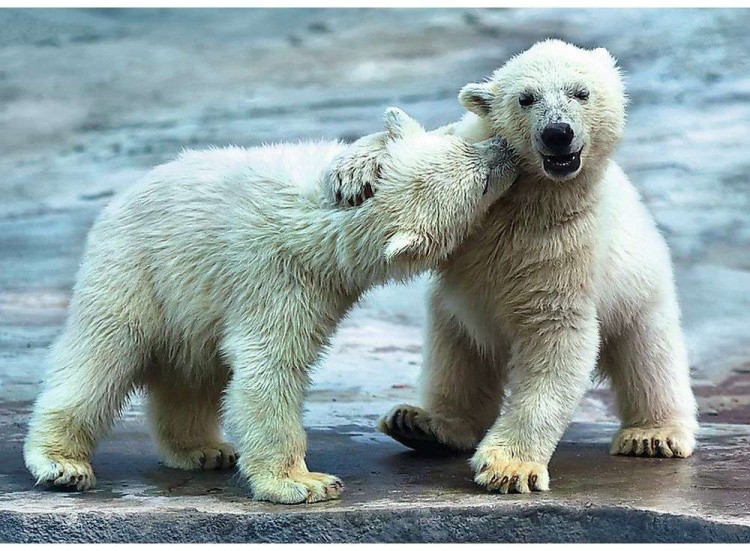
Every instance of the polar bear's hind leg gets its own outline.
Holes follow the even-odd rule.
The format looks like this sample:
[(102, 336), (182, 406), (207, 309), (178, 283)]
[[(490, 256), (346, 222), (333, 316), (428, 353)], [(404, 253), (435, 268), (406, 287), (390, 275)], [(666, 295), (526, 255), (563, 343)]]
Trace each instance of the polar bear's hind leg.
[(146, 385), (148, 393), (148, 413), (153, 428), (157, 446), (166, 466), (185, 470), (230, 468), (236, 464), (237, 456), (232, 445), (224, 441), (221, 436), (219, 419), (221, 395), (225, 382), (210, 377), (208, 381), (190, 382), (175, 374), (165, 379), (147, 380)]
[(607, 342), (603, 347), (600, 368), (610, 378), (622, 424), (611, 445), (611, 454), (643, 456), (686, 457), (691, 455), (695, 446), (696, 404), (690, 385), (688, 361), (677, 316), (669, 315), (669, 309), (657, 309), (641, 313), (629, 329), (618, 337)]
[(75, 330), (67, 329), (53, 349), (51, 356), (52, 368), (49, 372), (44, 390), (36, 402), (29, 424), (29, 430), (24, 446), (24, 458), (27, 467), (38, 483), (82, 491), (94, 487), (96, 481), (90, 463), (90, 458), (98, 440), (110, 427), (114, 419), (119, 413), (134, 385), (135, 375), (143, 362), (142, 349), (133, 330), (123, 325), (107, 327), (72, 324)]

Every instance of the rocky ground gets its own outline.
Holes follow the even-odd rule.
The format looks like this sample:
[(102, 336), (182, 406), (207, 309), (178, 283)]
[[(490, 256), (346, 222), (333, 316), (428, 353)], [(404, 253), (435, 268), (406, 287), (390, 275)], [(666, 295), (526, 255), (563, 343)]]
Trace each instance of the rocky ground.
[[(321, 136), (350, 140), (380, 128), (383, 108), (397, 104), (432, 128), (458, 118), (463, 112), (455, 97), (462, 84), (485, 77), (511, 55), (546, 37), (559, 37), (587, 47), (607, 46), (626, 72), (630, 99), (628, 129), (617, 157), (641, 191), (671, 246), (702, 421), (729, 423), (750, 423), (750, 132), (750, 10), (187, 10), (5, 10), (0, 10), (0, 401), (0, 427), (22, 427), (44, 372), (46, 348), (61, 328), (86, 233), (100, 208), (152, 166), (174, 157), (181, 149), (229, 144), (248, 145)], [(425, 280), (375, 290), (346, 320), (330, 354), (315, 375), (305, 420), (312, 429), (372, 424), (374, 417), (395, 403), (413, 399), (421, 357)], [(599, 386), (590, 391), (576, 417), (580, 421), (613, 421), (609, 390)], [(141, 408), (137, 399), (125, 415), (139, 420)], [(14, 450), (20, 450), (20, 430), (9, 436)]]

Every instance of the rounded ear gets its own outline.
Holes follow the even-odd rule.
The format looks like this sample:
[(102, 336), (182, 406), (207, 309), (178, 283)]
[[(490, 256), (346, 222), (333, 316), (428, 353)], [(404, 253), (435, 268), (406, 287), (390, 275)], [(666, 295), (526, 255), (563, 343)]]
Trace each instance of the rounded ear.
[(459, 93), (458, 99), (464, 107), (469, 111), (481, 117), (486, 117), (490, 112), (492, 102), (495, 98), (495, 94), (491, 87), (491, 83), (471, 83), (464, 86)]
[(600, 60), (612, 66), (616, 66), (616, 60), (606, 48), (600, 47), (593, 50), (593, 54)]
[(411, 231), (400, 231), (388, 240), (384, 255), (389, 262), (399, 256), (406, 255), (417, 255), (426, 249), (427, 243), (427, 237)]
[(384, 114), (384, 123), (387, 136), (391, 139), (399, 139), (424, 132), (423, 127), (416, 121), (399, 108), (393, 107), (389, 107)]

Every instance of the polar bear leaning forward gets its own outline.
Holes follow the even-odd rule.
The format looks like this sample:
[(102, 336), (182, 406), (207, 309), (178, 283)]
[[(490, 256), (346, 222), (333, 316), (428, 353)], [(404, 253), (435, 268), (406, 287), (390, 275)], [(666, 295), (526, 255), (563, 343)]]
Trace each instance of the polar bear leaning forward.
[[(696, 404), (691, 387), (669, 252), (655, 224), (626, 175), (611, 158), (624, 128), (626, 102), (621, 76), (613, 58), (605, 49), (585, 50), (557, 40), (547, 40), (511, 59), (484, 83), (466, 85), (459, 97), (469, 112), (459, 123), (438, 129), (435, 133), (454, 133), (471, 142), (502, 135), (519, 157), (520, 180), (491, 208), (481, 226), (437, 270), (429, 306), (429, 325), (422, 377), (422, 407), (399, 405), (380, 421), (380, 430), (415, 449), (440, 444), (457, 450), (476, 450), (471, 461), (477, 484), (505, 493), (548, 489), (548, 463), (596, 368), (611, 381), (622, 426), (611, 444), (611, 453), (644, 456), (687, 457), (695, 446)], [(329, 184), (344, 204), (359, 194), (383, 148), (383, 134), (375, 134), (354, 143), (350, 156), (339, 159)], [(377, 190), (377, 182), (370, 178), (368, 190)]]
[[(517, 175), (510, 150), (499, 139), (471, 145), (455, 137), (430, 135), (400, 110), (386, 111), (386, 152), (381, 160), (380, 192), (359, 209), (343, 211), (328, 202), (320, 184), (334, 157), (347, 151), (339, 142), (287, 144), (249, 149), (231, 148), (185, 153), (176, 160), (153, 170), (147, 178), (105, 209), (90, 232), (64, 331), (51, 352), (51, 367), (31, 418), (24, 451), (26, 465), (37, 481), (85, 491), (96, 483), (90, 462), (97, 440), (107, 430), (133, 389), (144, 388), (158, 446), (167, 466), (185, 469), (220, 468), (236, 464), (250, 483), (254, 498), (286, 503), (336, 499), (343, 485), (336, 476), (308, 471), (305, 461), (306, 439), (302, 423), (302, 405), (310, 371), (345, 313), (369, 287), (394, 278), (404, 278), (433, 266), (461, 242), (494, 200), (508, 188)], [(224, 419), (237, 441), (239, 454), (220, 437), (219, 414), (224, 390)]]

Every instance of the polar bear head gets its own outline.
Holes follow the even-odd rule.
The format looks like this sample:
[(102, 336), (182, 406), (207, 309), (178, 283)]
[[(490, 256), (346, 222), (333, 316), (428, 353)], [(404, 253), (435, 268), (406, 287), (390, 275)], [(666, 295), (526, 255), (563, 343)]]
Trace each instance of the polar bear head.
[(496, 135), (505, 137), (518, 155), (524, 172), (531, 172), (555, 181), (563, 181), (575, 178), (588, 169), (604, 167), (620, 138), (624, 127), (626, 101), (621, 74), (613, 58), (605, 48), (586, 50), (558, 40), (546, 40), (517, 55), (496, 71), (487, 82), (468, 84), (460, 92), (459, 99), (468, 110), (488, 121)]
[(378, 191), (369, 202), (374, 213), (386, 229), (385, 257), (389, 261), (407, 260), (409, 264), (417, 268), (421, 261), (429, 264), (445, 257), (465, 238), (474, 223), (512, 182), (515, 178), (515, 165), (512, 161), (512, 154), (504, 141), (495, 139), (471, 145), (455, 136), (428, 134), (419, 123), (397, 108), (389, 108), (385, 113), (386, 152), (380, 159)]

